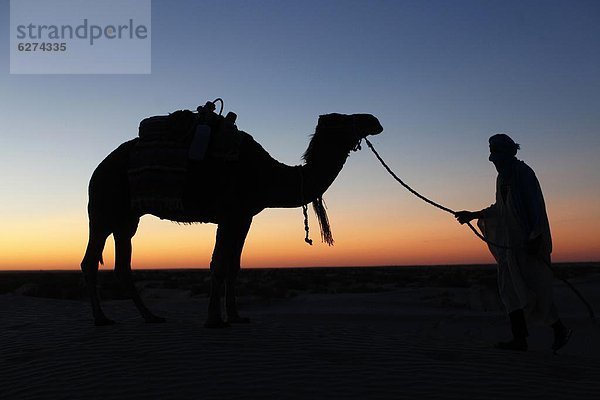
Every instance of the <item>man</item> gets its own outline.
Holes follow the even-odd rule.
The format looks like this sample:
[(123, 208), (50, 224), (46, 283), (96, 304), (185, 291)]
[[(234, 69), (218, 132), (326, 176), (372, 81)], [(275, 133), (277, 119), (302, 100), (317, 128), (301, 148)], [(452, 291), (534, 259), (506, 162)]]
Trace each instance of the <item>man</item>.
[(553, 274), (550, 268), (552, 245), (550, 230), (541, 188), (533, 170), (514, 156), (521, 147), (505, 134), (497, 134), (489, 138), (490, 154), (489, 158), (498, 172), (496, 187), (496, 203), (487, 208), (476, 212), (460, 211), (454, 215), (461, 225), (477, 218), (479, 227), (489, 243), (489, 248), (498, 264), (498, 285), (501, 298), (510, 318), (513, 339), (507, 342), (499, 342), (495, 347), (509, 350), (526, 351), (528, 334), (525, 313), (531, 319), (540, 321), (554, 329), (553, 351), (558, 350), (568, 342), (572, 331), (564, 326), (558, 316), (552, 293)]

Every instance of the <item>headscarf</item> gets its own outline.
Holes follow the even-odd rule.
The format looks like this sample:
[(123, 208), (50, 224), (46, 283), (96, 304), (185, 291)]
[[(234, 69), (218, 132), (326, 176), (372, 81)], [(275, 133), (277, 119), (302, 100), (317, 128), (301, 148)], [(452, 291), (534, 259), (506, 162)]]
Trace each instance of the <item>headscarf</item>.
[(498, 161), (502, 160), (509, 159), (515, 156), (518, 150), (520, 149), (520, 145), (507, 135), (505, 134), (495, 134), (489, 138), (489, 144), (490, 152), (489, 161)]

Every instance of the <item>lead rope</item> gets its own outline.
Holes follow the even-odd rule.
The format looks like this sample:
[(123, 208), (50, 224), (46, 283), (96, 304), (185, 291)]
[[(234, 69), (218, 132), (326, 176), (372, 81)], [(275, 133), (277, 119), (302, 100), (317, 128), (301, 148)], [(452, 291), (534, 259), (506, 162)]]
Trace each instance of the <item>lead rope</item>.
[[(411, 193), (422, 200), (435, 207), (450, 214), (455, 215), (455, 211), (439, 204), (425, 197), (413, 189), (395, 174), (385, 162), (375, 149), (369, 140), (365, 136), (364, 140), (368, 146), (382, 165), (393, 178)], [(565, 283), (578, 297), (585, 305), (592, 320), (595, 320), (595, 314), (590, 304), (581, 294), (567, 279), (557, 276), (556, 272), (549, 262), (547, 260), (540, 258), (548, 268), (552, 271), (554, 276)], [(479, 233), (470, 222), (466, 223), (476, 236), (489, 245), (503, 249), (516, 249), (518, 246), (506, 246), (495, 243), (487, 239), (480, 233)]]

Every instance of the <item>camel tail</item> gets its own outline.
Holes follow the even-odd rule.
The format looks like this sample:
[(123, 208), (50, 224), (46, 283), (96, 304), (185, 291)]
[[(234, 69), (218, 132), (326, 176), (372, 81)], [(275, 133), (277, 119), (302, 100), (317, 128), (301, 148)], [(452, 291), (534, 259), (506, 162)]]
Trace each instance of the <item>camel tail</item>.
[(326, 205), (322, 197), (318, 197), (312, 204), (313, 208), (318, 220), (320, 228), (322, 241), (326, 243), (330, 246), (334, 244), (334, 240), (332, 234), (331, 229), (326, 210)]

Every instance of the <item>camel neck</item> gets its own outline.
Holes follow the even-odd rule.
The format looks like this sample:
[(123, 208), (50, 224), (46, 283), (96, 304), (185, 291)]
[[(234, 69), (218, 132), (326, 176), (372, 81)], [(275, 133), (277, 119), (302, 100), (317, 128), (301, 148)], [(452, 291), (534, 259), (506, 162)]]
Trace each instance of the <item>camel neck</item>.
[(312, 202), (318, 197), (322, 196), (335, 179), (341, 170), (348, 155), (344, 153), (343, 157), (330, 158), (326, 161), (312, 161), (300, 166), (289, 166), (280, 164), (278, 173), (274, 174), (270, 183), (270, 192), (265, 198), (266, 202), (265, 206), (271, 208), (287, 208), (298, 207)]
[(343, 157), (338, 157), (331, 159), (320, 161), (312, 161), (300, 167), (303, 179), (303, 196), (305, 204), (313, 201), (318, 197), (322, 196), (324, 192), (328, 189), (340, 172), (346, 160), (348, 155), (344, 153)]
[(278, 171), (271, 177), (276, 178), (271, 182), (269, 194), (265, 199), (267, 203), (266, 207), (298, 207), (312, 202), (323, 194), (333, 182), (343, 167), (353, 145), (353, 140), (356, 136), (351, 134), (346, 135), (341, 128), (336, 126), (332, 128), (317, 127), (317, 131), (313, 136), (306, 152), (303, 157), (305, 165), (295, 167), (279, 164)]

